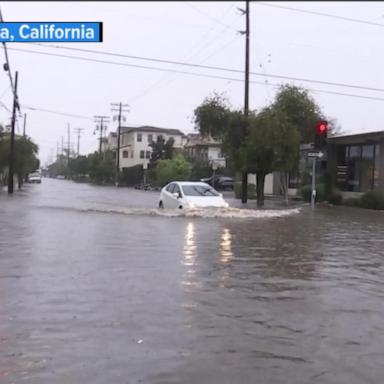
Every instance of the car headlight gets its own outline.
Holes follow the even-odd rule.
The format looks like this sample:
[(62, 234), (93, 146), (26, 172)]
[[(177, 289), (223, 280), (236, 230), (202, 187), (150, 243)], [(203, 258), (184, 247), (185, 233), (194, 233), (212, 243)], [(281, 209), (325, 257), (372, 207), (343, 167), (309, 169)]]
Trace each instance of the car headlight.
[(225, 208), (228, 208), (229, 206), (229, 204), (225, 202), (224, 205)]

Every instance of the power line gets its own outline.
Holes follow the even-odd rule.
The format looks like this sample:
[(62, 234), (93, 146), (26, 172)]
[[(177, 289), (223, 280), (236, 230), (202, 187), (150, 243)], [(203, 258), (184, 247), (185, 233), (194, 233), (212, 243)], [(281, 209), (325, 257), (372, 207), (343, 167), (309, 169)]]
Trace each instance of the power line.
[(2, 93), (0, 96), (0, 100), (3, 99), (3, 98), (11, 87), (12, 86), (7, 86), (7, 87)]
[[(88, 61), (92, 61), (104, 63), (145, 69), (156, 70), (166, 72), (178, 73), (207, 78), (238, 82), (244, 83), (242, 79), (213, 75), (184, 71), (153, 67), (114, 62), (86, 58), (82, 58), (74, 56), (55, 54), (43, 52), (33, 51), (15, 48), (10, 48), (10, 49), (52, 56), (55, 56)], [(384, 99), (379, 97), (360, 95), (339, 92), (323, 91), (325, 90), (307, 89), (315, 92), (333, 94), (337, 95), (354, 97), (362, 99), (384, 101)], [(77, 115), (61, 112), (23, 105), (23, 108), (67, 116), (91, 120), (90, 117), (82, 115)], [(374, 90), (382, 92), (384, 91), (383, 89), (379, 89), (367, 87), (353, 86), (349, 85), (349, 87), (355, 87), (359, 89)], [(274, 76), (277, 77), (291, 80), (304, 81), (311, 81), (298, 78), (293, 78), (285, 76)], [(323, 82), (314, 80), (312, 81), (320, 84), (335, 85), (342, 85), (339, 83)], [(264, 84), (266, 83), (255, 81), (249, 81), (253, 84)], [(267, 84), (274, 87), (278, 87), (282, 84)], [(261, 75), (271, 77), (274, 75), (268, 74), (263, 74)]]
[(11, 110), (5, 105), (7, 104), (5, 104), (1, 101), (0, 100), (0, 105), (6, 110), (8, 111), (6, 112), (11, 112)]
[(193, 5), (188, 2), (183, 3), (196, 11), (202, 15), (203, 15), (214, 21), (219, 24), (231, 30), (236, 31), (236, 29), (231, 26), (227, 25), (227, 24), (222, 22), (221, 20), (217, 18), (212, 16), (205, 12), (200, 10), (199, 8)]
[(65, 116), (83, 119), (92, 120), (92, 118), (88, 116), (75, 114), (57, 111), (35, 107), (24, 105), (22, 105), (22, 107), (29, 110), (43, 112), (55, 114)]
[[(160, 59), (138, 56), (101, 51), (52, 45), (43, 45), (50, 47), (60, 49), (79, 51), (104, 55), (123, 57), (132, 59), (176, 65), (192, 67), (196, 68), (243, 74), (243, 70), (234, 69), (216, 66), (213, 66)], [(64, 55), (26, 49), (14, 48), (7, 48), (12, 50), (52, 56), (55, 56), (86, 61), (93, 61), (101, 63), (119, 65), (131, 67), (179, 73), (188, 74), (205, 77), (220, 78), (212, 75), (205, 75), (196, 73), (156, 67), (152, 67), (134, 64), (108, 61), (76, 56)], [(296, 77), (273, 74), (257, 72), (250, 72), (251, 75), (265, 77), (265, 76), (278, 79), (299, 81), (327, 85), (349, 88), (373, 91), (378, 92), (384, 92), (383, 88), (370, 87), (352, 84), (343, 83)]]
[[(134, 102), (146, 95), (153, 89), (158, 86), (162, 83), (161, 88), (163, 88), (173, 82), (177, 76), (177, 74), (175, 74), (175, 75), (170, 78), (172, 79), (170, 79), (164, 83), (164, 79), (168, 76), (166, 74), (163, 79), (157, 82), (138, 94), (134, 96), (133, 97), (131, 101), (132, 102)], [(231, 44), (237, 39), (239, 38), (239, 36), (235, 36), (232, 40), (221, 46), (216, 50), (210, 54), (198, 63), (199, 64), (205, 62), (214, 55), (218, 52), (222, 50)]]
[(279, 5), (267, 3), (256, 1), (258, 2), (254, 2), (255, 5), (259, 5), (282, 9), (292, 11), (309, 14), (326, 17), (335, 19), (364, 24), (375, 26), (384, 27), (384, 24), (358, 19), (342, 16), (335, 15), (321, 12), (313, 11), (306, 10), (298, 8), (283, 6), (284, 5)]
[[(198, 43), (193, 45), (189, 49), (188, 55), (183, 55), (182, 61), (189, 60), (196, 56), (203, 51), (214, 42), (217, 41), (217, 37), (221, 36), (221, 35), (224, 30), (224, 28), (221, 29), (218, 36), (215, 35), (214, 39), (207, 43), (206, 39), (211, 32), (217, 28), (217, 24), (212, 26), (198, 39)], [(163, 88), (174, 80), (177, 76), (177, 74), (171, 75), (167, 74), (163, 74), (161, 78), (140, 92), (133, 96), (131, 100), (136, 101), (149, 93), (153, 89), (157, 88), (161, 83)], [(221, 19), (235, 6), (230, 5), (224, 12), (220, 17)], [(198, 49), (194, 49), (201, 45), (201, 42), (206, 43)], [(168, 82), (164, 80), (169, 79)]]

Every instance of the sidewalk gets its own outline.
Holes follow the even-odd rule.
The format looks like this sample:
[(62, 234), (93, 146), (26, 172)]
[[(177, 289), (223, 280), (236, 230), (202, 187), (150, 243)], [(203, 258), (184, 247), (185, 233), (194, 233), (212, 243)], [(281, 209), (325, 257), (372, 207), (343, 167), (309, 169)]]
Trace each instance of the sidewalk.
[[(296, 198), (290, 198), (287, 206), (282, 196), (270, 195), (265, 195), (264, 207), (260, 209), (289, 209), (299, 207), (303, 205), (303, 201)], [(225, 200), (229, 203), (230, 207), (248, 209), (258, 209), (256, 199), (248, 199), (247, 203), (243, 204), (240, 199), (235, 199), (233, 191), (227, 191), (222, 193)]]

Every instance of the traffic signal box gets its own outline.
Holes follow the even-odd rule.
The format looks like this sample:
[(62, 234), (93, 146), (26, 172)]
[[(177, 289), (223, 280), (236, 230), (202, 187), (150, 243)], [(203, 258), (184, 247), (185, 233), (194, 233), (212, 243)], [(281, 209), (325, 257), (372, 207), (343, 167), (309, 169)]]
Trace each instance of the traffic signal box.
[(321, 120), (316, 123), (315, 127), (314, 142), (314, 148), (318, 150), (321, 150), (326, 147), (327, 143), (328, 123), (328, 122), (324, 120)]

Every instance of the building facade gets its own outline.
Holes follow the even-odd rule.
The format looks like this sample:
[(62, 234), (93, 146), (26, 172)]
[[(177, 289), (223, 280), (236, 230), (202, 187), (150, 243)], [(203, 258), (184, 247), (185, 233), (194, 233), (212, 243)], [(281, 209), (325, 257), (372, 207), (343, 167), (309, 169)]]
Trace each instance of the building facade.
[[(173, 148), (177, 150), (183, 149), (184, 145), (186, 141), (186, 137), (184, 133), (177, 129), (171, 129), (148, 126), (141, 126), (137, 127), (121, 127), (120, 148), (120, 160), (119, 158), (120, 169), (142, 164), (146, 168), (150, 160), (152, 151), (150, 144), (157, 141), (158, 136), (162, 136), (166, 143), (171, 137), (174, 141)], [(114, 148), (117, 149), (117, 139)]]
[(345, 195), (349, 195), (358, 194), (372, 190), (379, 190), (384, 191), (384, 131), (334, 137), (328, 139), (328, 168), (333, 178), (334, 185)]
[(185, 150), (188, 160), (195, 161), (206, 161), (210, 163), (214, 168), (226, 167), (226, 160), (222, 152), (222, 143), (210, 137), (203, 137), (199, 134), (187, 134), (187, 140), (185, 146)]

